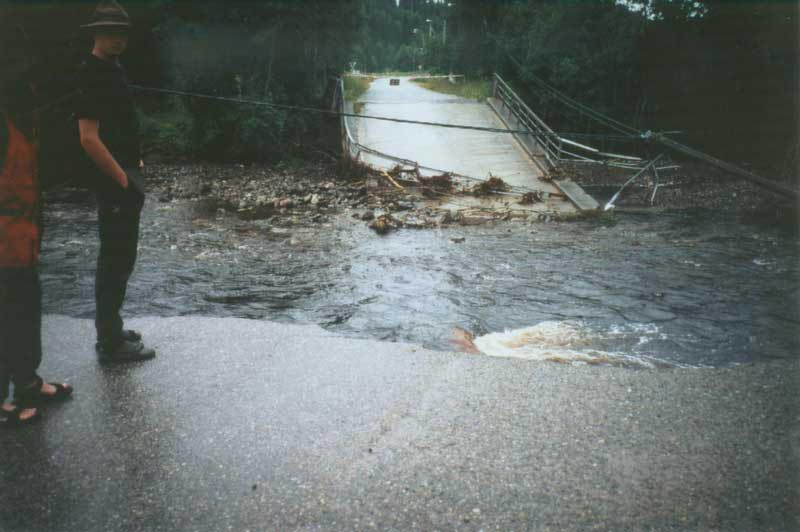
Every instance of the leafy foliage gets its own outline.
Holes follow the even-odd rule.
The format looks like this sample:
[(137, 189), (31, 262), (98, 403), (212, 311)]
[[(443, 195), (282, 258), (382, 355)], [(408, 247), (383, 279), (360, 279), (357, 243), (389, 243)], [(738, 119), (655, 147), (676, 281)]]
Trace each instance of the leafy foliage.
[[(363, 72), (393, 71), (466, 74), (469, 79), (488, 79), (493, 72), (502, 72), (524, 99), (558, 131), (603, 132), (602, 128), (540, 86), (539, 79), (599, 111), (642, 129), (682, 131), (680, 139), (726, 157), (786, 161), (798, 153), (797, 109), (798, 105), (798, 2), (786, 1), (752, 3), (717, 0), (572, 0), (292, 0), (232, 1), (129, 0), (125, 5), (136, 25), (124, 61), (133, 83), (282, 104), (328, 107), (332, 77), (353, 69)], [(193, 157), (217, 160), (272, 159), (296, 156), (308, 145), (336, 151), (336, 119), (266, 107), (239, 106), (204, 100), (138, 94), (148, 149), (169, 158)], [(31, 2), (0, 0), (0, 60), (29, 53), (46, 100), (67, 91), (71, 68), (90, 47), (90, 41), (76, 29), (92, 12), (94, 2)]]
[(362, 76), (345, 75), (343, 79), (344, 89), (344, 95), (346, 100), (354, 102), (365, 92), (367, 91), (373, 78)]
[(427, 89), (443, 93), (456, 95), (464, 98), (476, 100), (484, 100), (491, 95), (492, 87), (490, 82), (486, 80), (462, 80), (452, 83), (446, 78), (421, 78), (410, 80)]

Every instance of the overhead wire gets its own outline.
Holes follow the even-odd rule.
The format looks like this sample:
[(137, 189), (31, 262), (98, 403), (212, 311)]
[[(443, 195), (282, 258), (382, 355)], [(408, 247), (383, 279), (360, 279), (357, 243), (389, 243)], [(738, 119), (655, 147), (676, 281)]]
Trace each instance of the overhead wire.
[(632, 127), (618, 121), (588, 107), (573, 99), (549, 85), (532, 73), (527, 73), (532, 81), (575, 109), (603, 124), (622, 133), (635, 134), (641, 134), (638, 130)]
[[(142, 91), (169, 94), (195, 98), (268, 107), (290, 111), (318, 113), (333, 116), (346, 117), (373, 120), (456, 129), (470, 130), (495, 133), (520, 134), (534, 136), (546, 136), (529, 130), (520, 130), (438, 122), (414, 120), (346, 112), (314, 107), (284, 104), (242, 98), (212, 95), (194, 92), (143, 86), (139, 85), (130, 85), (131, 88)], [(566, 133), (562, 135), (578, 138), (602, 138), (602, 134)], [(611, 139), (619, 139), (619, 135), (613, 135)], [(629, 135), (628, 139), (634, 138)]]
[[(510, 51), (503, 49), (506, 55), (517, 68), (521, 71), (525, 70), (526, 79), (536, 84), (539, 89), (546, 91), (554, 96), (567, 106), (580, 113), (618, 132), (633, 135), (641, 135), (640, 131), (633, 127), (623, 123), (593, 109), (570, 97), (561, 91), (553, 87), (531, 72), (524, 69), (522, 64)], [(498, 41), (494, 39), (501, 46)]]
[(517, 68), (520, 71), (525, 70), (526, 76), (529, 80), (536, 84), (539, 89), (546, 91), (554, 96), (567, 106), (580, 113), (596, 121), (605, 126), (615, 130), (619, 133), (637, 136), (643, 135), (639, 130), (601, 113), (585, 105), (546, 83), (546, 82), (531, 72), (526, 70), (520, 61), (507, 49), (502, 44), (492, 33), (488, 33), (489, 36), (505, 54)]
[[(661, 133), (648, 131), (642, 132), (628, 125), (618, 121), (584, 105), (551, 86), (530, 72), (526, 72), (528, 78), (538, 87), (547, 91), (566, 105), (603, 125), (620, 133), (631, 135), (646, 141), (653, 141), (689, 156), (729, 171), (776, 192), (800, 198), (800, 190), (792, 186), (764, 178), (747, 170), (685, 145), (677, 142)], [(509, 51), (503, 48), (495, 37), (496, 42), (518, 69), (522, 70), (523, 66)]]
[[(526, 135), (537, 137), (546, 134), (525, 130), (520, 130), (438, 122), (405, 119), (345, 112), (313, 107), (275, 103), (249, 99), (206, 94), (193, 92), (137, 85), (131, 84), (130, 88), (141, 91), (176, 95), (201, 99), (269, 107), (288, 111), (316, 113), (342, 117), (347, 117), (407, 124), (495, 133)], [(76, 95), (79, 91), (75, 90), (57, 97), (33, 109), (16, 114), (20, 117), (50, 109)], [(631, 139), (636, 138), (631, 135), (627, 136), (580, 133), (570, 132), (561, 135), (574, 138), (606, 138), (610, 140)]]
[(497, 133), (536, 135), (536, 133), (526, 130), (516, 130), (459, 124), (412, 120), (373, 115), (359, 114), (312, 107), (274, 103), (248, 99), (211, 95), (186, 91), (149, 87), (138, 85), (130, 85), (131, 88), (142, 91), (162, 93), (203, 99), (262, 106), (290, 111), (309, 112), (341, 117), (349, 117), (372, 120), (447, 128)]

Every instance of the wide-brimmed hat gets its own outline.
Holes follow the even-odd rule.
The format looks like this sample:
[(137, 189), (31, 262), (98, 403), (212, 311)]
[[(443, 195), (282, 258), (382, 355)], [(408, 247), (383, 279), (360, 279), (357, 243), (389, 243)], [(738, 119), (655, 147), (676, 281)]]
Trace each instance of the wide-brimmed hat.
[(129, 17), (126, 11), (115, 1), (103, 1), (97, 5), (93, 14), (90, 22), (81, 26), (82, 29), (92, 30), (123, 31), (130, 29), (132, 25)]

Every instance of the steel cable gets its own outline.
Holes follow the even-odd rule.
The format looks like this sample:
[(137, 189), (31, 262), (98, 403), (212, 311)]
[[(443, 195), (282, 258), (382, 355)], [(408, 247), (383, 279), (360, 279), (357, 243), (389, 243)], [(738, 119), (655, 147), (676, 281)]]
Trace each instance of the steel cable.
[[(137, 85), (129, 85), (135, 90), (168, 94), (233, 103), (263, 106), (290, 111), (318, 113), (331, 116), (359, 118), (408, 124), (496, 133), (516, 134), (540, 137), (545, 135), (527, 130), (517, 130), (480, 126), (413, 120), (381, 116), (350, 113), (312, 107), (273, 103), (255, 100), (212, 95), (183, 91)], [(79, 92), (77, 90), (55, 98), (34, 109), (18, 113), (17, 116), (25, 116), (50, 109), (67, 100)], [(578, 133), (567, 133), (562, 135), (574, 138), (581, 138), (619, 140), (625, 139), (632, 140), (638, 139), (638, 136), (630, 135), (626, 136)]]

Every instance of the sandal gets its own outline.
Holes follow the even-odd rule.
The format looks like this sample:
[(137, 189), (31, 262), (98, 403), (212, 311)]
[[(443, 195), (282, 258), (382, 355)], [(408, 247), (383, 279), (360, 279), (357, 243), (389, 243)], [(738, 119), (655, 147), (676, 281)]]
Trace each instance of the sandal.
[(28, 407), (22, 407), (14, 404), (14, 408), (10, 411), (0, 407), (0, 428), (19, 427), (34, 423), (40, 419), (41, 415), (39, 410), (35, 408), (35, 413), (31, 416), (27, 418), (22, 418), (20, 414)]
[(15, 403), (26, 406), (35, 406), (55, 402), (60, 402), (65, 400), (70, 397), (73, 391), (73, 387), (68, 384), (56, 383), (48, 383), (56, 389), (55, 393), (50, 394), (41, 392), (44, 381), (38, 376), (34, 383), (22, 390), (15, 391)]

